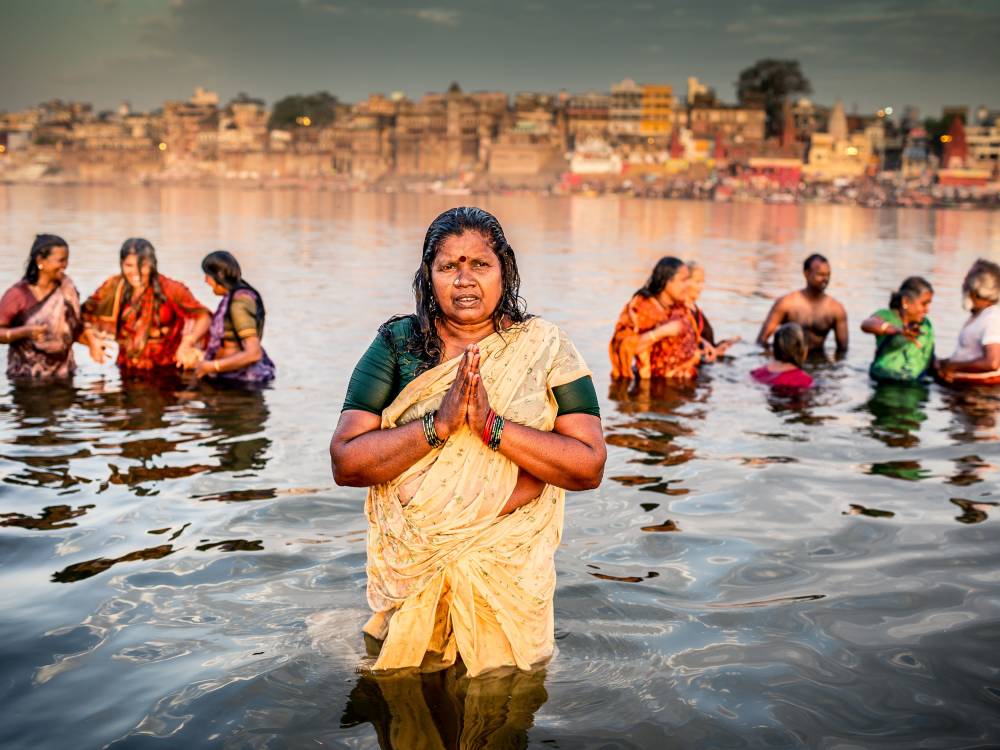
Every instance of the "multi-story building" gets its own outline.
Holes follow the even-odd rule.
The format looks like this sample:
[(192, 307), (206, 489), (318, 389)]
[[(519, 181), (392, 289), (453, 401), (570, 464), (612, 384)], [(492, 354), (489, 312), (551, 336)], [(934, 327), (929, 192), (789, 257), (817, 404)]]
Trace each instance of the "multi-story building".
[(716, 104), (711, 106), (696, 106), (689, 109), (687, 126), (695, 138), (723, 138), (727, 143), (740, 144), (758, 144), (764, 142), (766, 117), (765, 110), (756, 108)]
[(620, 140), (636, 139), (641, 137), (642, 88), (633, 79), (627, 78), (611, 87), (611, 105), (609, 113), (609, 119), (608, 132), (614, 138)]
[(217, 136), (213, 138), (209, 133), (217, 133), (219, 122), (217, 103), (219, 98), (199, 88), (192, 99), (185, 101), (169, 101), (164, 103), (163, 112), (163, 140), (168, 162), (181, 160), (194, 155), (198, 152), (200, 142), (203, 149), (209, 141), (217, 142)]
[(440, 96), (428, 95), (417, 102), (405, 100), (399, 103), (394, 133), (396, 174), (405, 176), (426, 175), (444, 175), (447, 169), (446, 143), (447, 123), (447, 104)]
[(639, 135), (648, 138), (663, 138), (668, 137), (674, 126), (673, 121), (673, 93), (672, 86), (664, 84), (642, 84), (641, 88), (640, 111), (640, 124)]
[(965, 128), (968, 156), (971, 165), (983, 169), (997, 170), (1000, 166), (1000, 117), (996, 117), (991, 124), (978, 125)]
[(603, 139), (608, 137), (611, 100), (609, 95), (596, 92), (588, 92), (583, 94), (574, 95), (569, 98), (566, 109), (568, 134), (573, 144), (579, 144), (592, 137)]

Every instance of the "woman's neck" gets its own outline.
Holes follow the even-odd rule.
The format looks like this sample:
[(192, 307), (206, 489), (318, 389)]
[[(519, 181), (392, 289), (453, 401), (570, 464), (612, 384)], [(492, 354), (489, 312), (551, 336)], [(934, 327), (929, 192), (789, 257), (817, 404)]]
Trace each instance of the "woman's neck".
[(668, 308), (675, 306), (675, 301), (665, 289), (656, 295), (656, 299), (663, 307)]
[(40, 274), (36, 282), (32, 285), (40, 294), (46, 294), (52, 290), (58, 285), (56, 279), (50, 276)]
[(440, 318), (436, 323), (438, 334), (446, 345), (450, 344), (454, 347), (463, 347), (479, 342), (496, 331), (493, 319), (471, 324), (462, 324)]

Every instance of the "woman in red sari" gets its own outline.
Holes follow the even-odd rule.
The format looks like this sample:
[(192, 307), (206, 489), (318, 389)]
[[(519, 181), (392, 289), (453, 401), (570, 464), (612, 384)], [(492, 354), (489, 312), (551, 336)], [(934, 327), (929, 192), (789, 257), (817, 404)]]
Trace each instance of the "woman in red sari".
[(677, 258), (668, 256), (658, 262), (645, 285), (635, 293), (620, 313), (609, 348), (613, 379), (637, 377), (641, 379), (664, 378), (679, 380), (690, 380), (696, 377), (700, 356), (697, 326), (687, 305), (687, 288), (690, 272), (684, 262)]
[(83, 329), (78, 291), (65, 273), (69, 259), (68, 243), (59, 236), (41, 233), (35, 237), (23, 278), (6, 292), (0, 300), (0, 342), (9, 344), (7, 376), (11, 378), (54, 377), (69, 377), (75, 371), (75, 361), (71, 345), (76, 341), (86, 344), (96, 362), (103, 362), (103, 350), (96, 338)]
[(209, 311), (197, 301), (185, 285), (158, 273), (155, 251), (151, 243), (141, 238), (129, 238), (123, 245), (120, 252), (121, 273), (109, 278), (83, 305), (83, 318), (86, 325), (116, 339), (119, 348), (117, 363), (124, 373), (161, 371), (178, 366), (189, 368), (196, 364), (198, 357), (197, 347), (205, 337), (210, 321)]

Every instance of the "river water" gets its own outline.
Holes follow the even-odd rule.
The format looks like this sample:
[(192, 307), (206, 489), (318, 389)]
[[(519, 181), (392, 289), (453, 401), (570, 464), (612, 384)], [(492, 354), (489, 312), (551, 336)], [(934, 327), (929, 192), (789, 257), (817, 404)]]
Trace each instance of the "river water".
[[(359, 630), (366, 616), (363, 491), (333, 485), (326, 452), (351, 369), (384, 319), (413, 308), (409, 288), (426, 224), (459, 198), (256, 190), (0, 187), (0, 261), (7, 284), (17, 280), (35, 232), (60, 233), (71, 245), (70, 274), (85, 295), (116, 268), (117, 249), (127, 236), (146, 236), (157, 246), (161, 272), (186, 282), (205, 303), (215, 304), (198, 271), (201, 256), (221, 246), (234, 252), (268, 304), (266, 347), (280, 369), (275, 387), (260, 394), (184, 390), (121, 381), (112, 365), (94, 366), (80, 347), (81, 369), (71, 387), (21, 387), (0, 381), (0, 746), (15, 748), (387, 747), (736, 748), (988, 747), (1000, 745), (1000, 442), (1000, 393), (874, 388), (865, 373), (874, 345), (856, 327), (906, 274), (925, 274), (939, 290), (931, 312), (942, 354), (949, 354), (963, 318), (958, 291), (964, 270), (977, 256), (1000, 257), (1000, 213), (636, 201), (616, 198), (477, 197), (501, 219), (518, 256), (529, 309), (564, 326), (594, 370), (610, 453), (602, 487), (569, 496), (556, 599), (557, 655), (544, 671), (471, 680), (455, 672), (375, 680), (357, 670), (367, 662)], [(812, 251), (828, 255), (834, 270), (830, 290), (849, 310), (852, 346), (846, 361), (813, 368), (820, 384), (809, 397), (783, 400), (750, 383), (748, 372), (764, 360), (748, 342), (735, 346), (732, 359), (707, 367), (692, 388), (649, 387), (631, 395), (609, 387), (606, 344), (619, 309), (662, 254), (696, 259), (708, 269), (703, 306), (720, 335), (752, 339), (774, 296), (801, 285), (801, 260)]]

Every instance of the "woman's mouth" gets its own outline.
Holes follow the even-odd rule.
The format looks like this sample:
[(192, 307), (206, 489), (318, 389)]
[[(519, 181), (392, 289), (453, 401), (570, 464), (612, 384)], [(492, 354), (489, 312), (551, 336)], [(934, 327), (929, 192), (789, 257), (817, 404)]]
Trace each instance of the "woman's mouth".
[(469, 308), (477, 306), (480, 301), (480, 297), (476, 295), (466, 294), (464, 295), (460, 295), (453, 297), (453, 302), (456, 307), (463, 308)]

